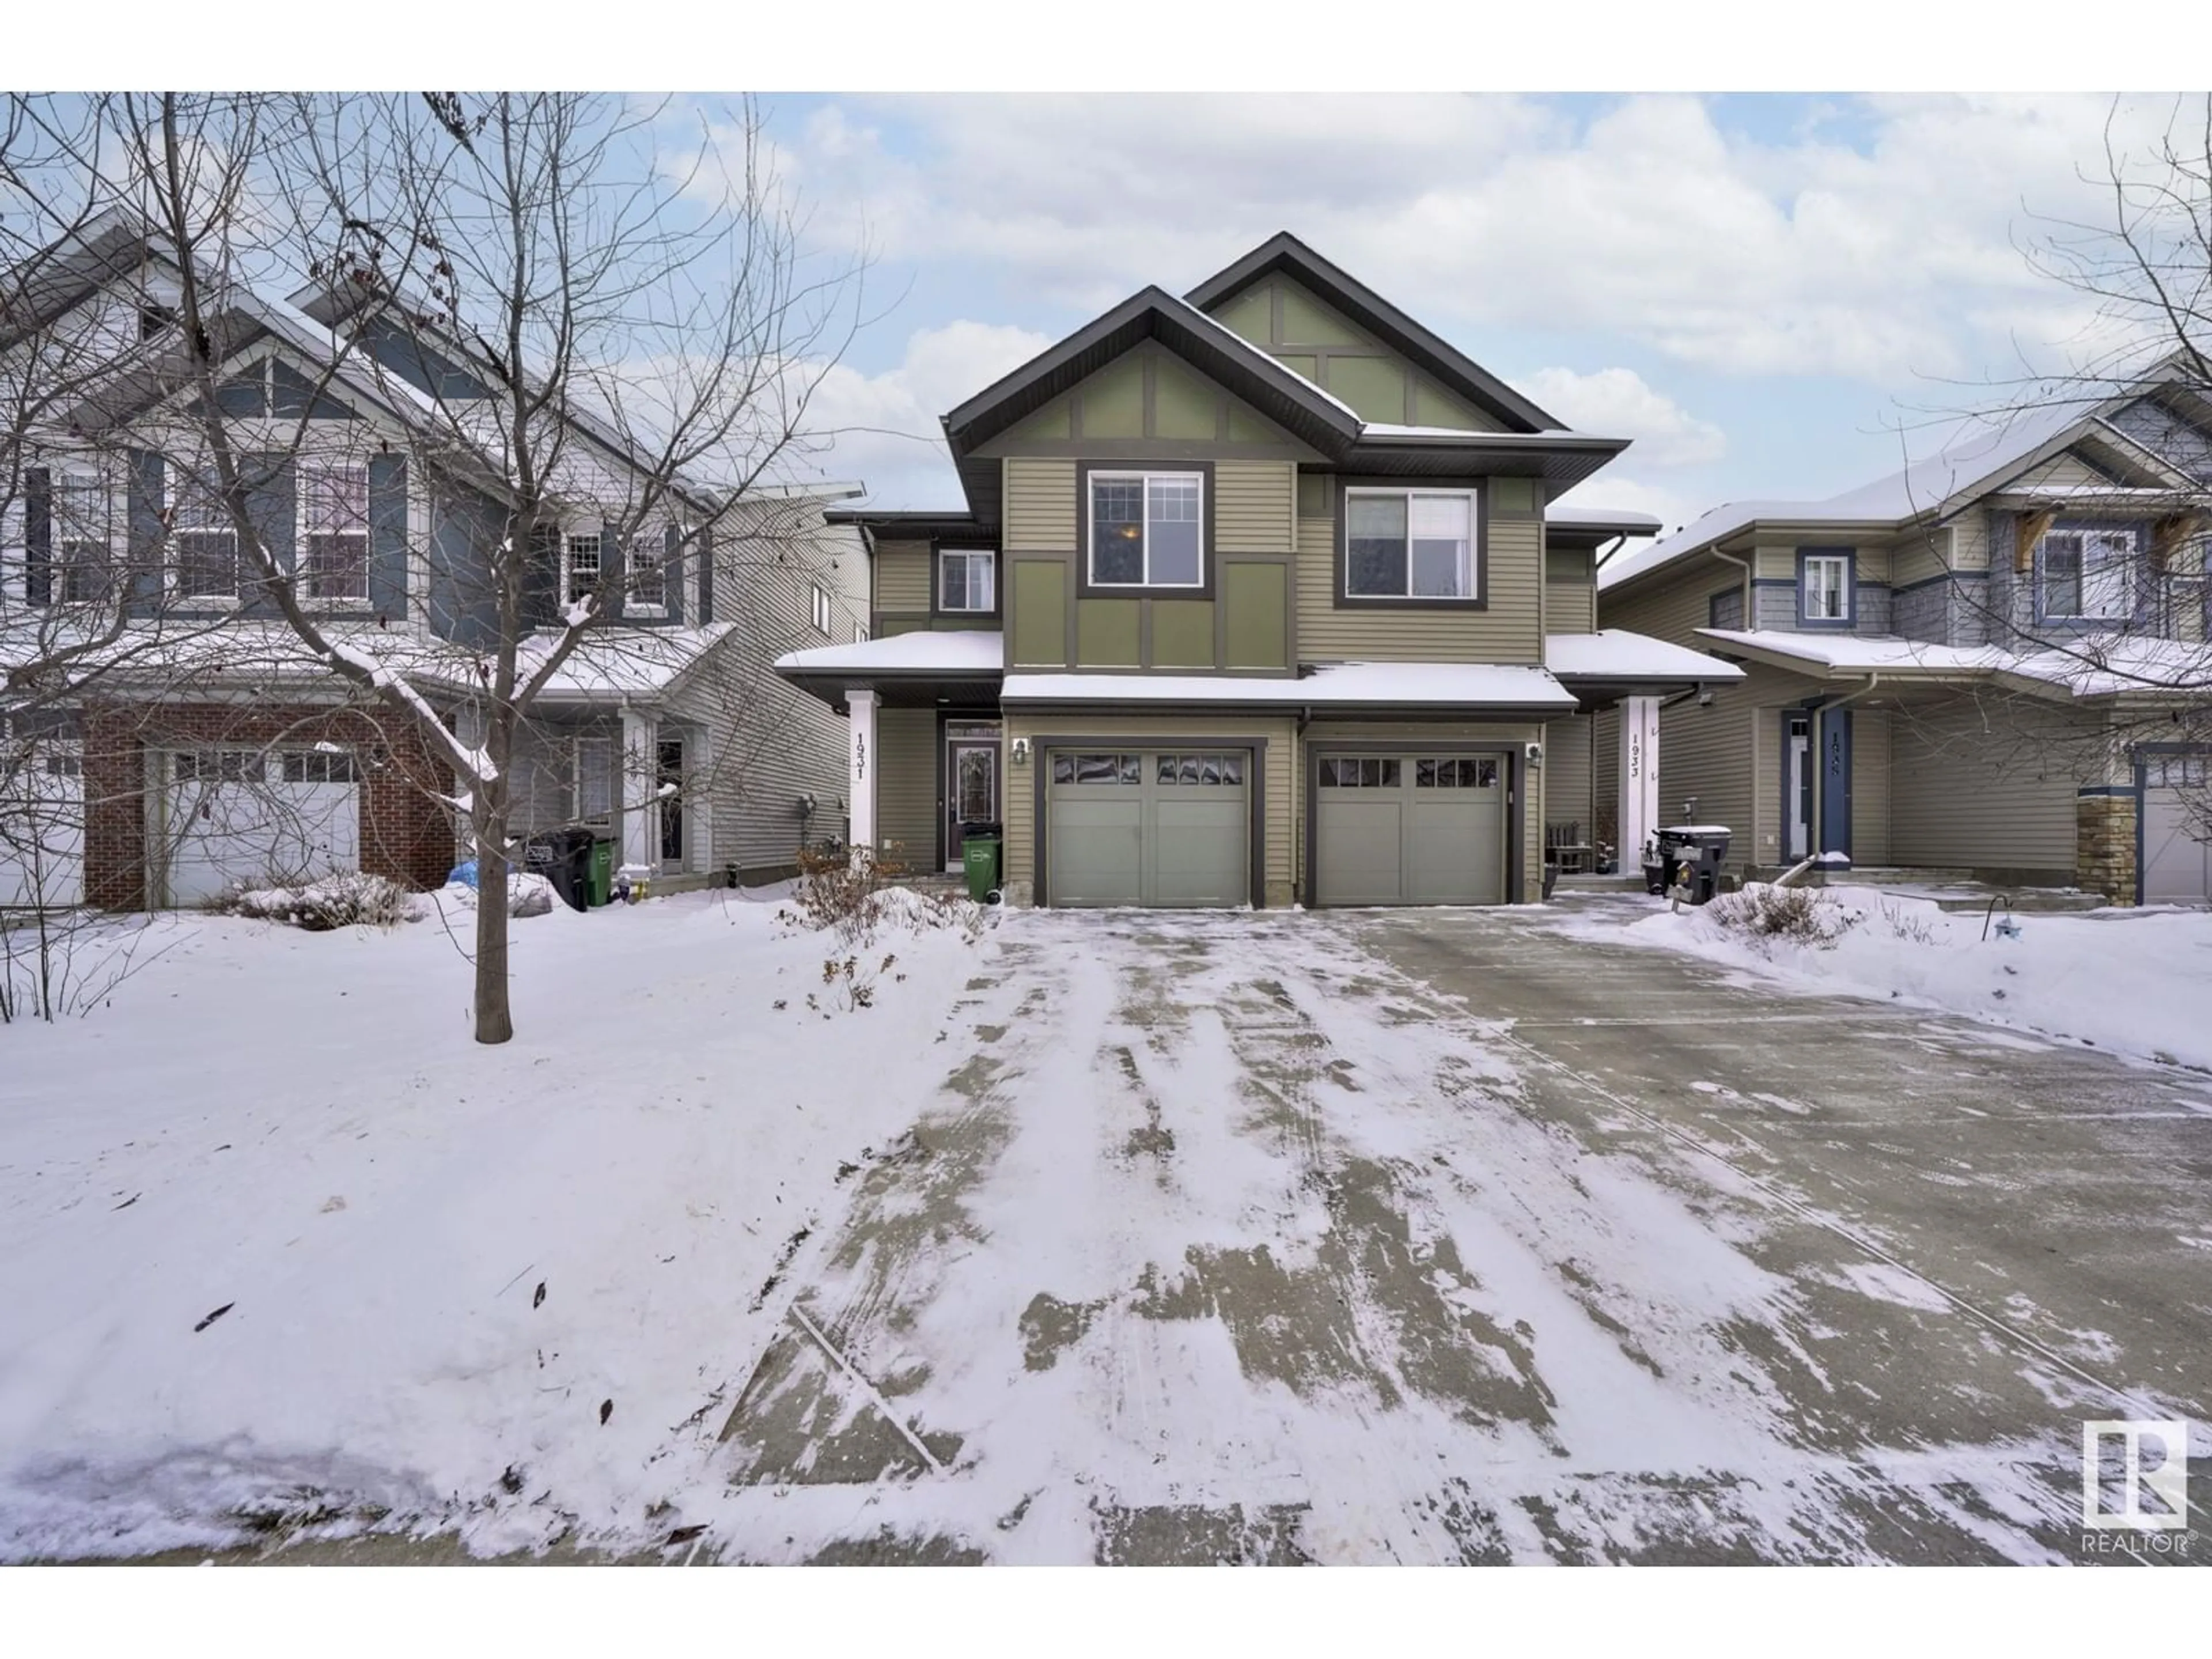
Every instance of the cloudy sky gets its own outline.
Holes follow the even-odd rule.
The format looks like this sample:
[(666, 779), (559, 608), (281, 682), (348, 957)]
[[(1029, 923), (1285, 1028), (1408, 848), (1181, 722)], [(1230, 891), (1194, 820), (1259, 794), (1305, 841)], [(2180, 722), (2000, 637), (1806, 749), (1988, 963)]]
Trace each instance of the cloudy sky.
[(1576, 428), (1636, 441), (1578, 499), (1656, 513), (1670, 526), (1730, 498), (1829, 494), (1895, 468), (1903, 446), (1932, 442), (1931, 413), (1984, 406), (2001, 396), (1985, 385), (2075, 349), (2094, 318), (2077, 295), (2033, 270), (2024, 251), (2063, 220), (2100, 222), (2107, 125), (2137, 155), (2173, 118), (2172, 98), (1887, 96), (1170, 95), (775, 96), (763, 104), (779, 176), (806, 202), (818, 247), (868, 246), (867, 323), (822, 388), (817, 411), (842, 434), (821, 471), (866, 481), (878, 506), (949, 507), (961, 499), (938, 436), (939, 414), (1148, 282), (1181, 292), (1279, 229), (1292, 230)]

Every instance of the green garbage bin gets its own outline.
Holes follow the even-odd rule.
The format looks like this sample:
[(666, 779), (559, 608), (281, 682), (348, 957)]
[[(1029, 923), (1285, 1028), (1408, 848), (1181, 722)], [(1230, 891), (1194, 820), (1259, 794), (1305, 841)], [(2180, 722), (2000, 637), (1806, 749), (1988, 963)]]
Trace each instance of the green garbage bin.
[(589, 866), (589, 903), (593, 906), (604, 906), (611, 902), (616, 844), (611, 840), (599, 840), (592, 845)]
[(963, 864), (969, 897), (979, 903), (987, 902), (1000, 885), (999, 878), (1001, 838), (998, 825), (991, 825), (987, 833), (964, 833), (962, 845)]

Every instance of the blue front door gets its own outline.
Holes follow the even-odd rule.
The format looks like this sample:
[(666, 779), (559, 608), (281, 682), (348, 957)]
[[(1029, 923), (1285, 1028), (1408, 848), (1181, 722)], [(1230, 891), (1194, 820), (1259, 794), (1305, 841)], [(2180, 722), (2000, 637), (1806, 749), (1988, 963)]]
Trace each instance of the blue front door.
[(1819, 714), (1820, 830), (1819, 852), (1850, 854), (1852, 749), (1850, 709), (1825, 709)]

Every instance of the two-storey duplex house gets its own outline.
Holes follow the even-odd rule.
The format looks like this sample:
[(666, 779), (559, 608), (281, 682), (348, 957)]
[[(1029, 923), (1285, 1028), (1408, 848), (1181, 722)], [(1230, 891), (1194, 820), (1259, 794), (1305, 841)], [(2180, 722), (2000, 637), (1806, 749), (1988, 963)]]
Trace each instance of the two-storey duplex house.
[[(2212, 507), (2212, 406), (2169, 370), (2096, 404), (2045, 410), (1964, 441), (1891, 477), (1824, 501), (1739, 502), (1601, 569), (1601, 619), (1729, 656), (1746, 670), (1742, 682), (1657, 710), (1662, 799), (1736, 829), (1731, 864), (1768, 871), (1814, 855), (1869, 864), (1966, 869), (2000, 880), (2077, 885), (2118, 902), (2203, 902), (2212, 891), (2205, 845), (2192, 826), (2203, 797), (2206, 509)], [(1592, 719), (1601, 761), (1617, 752), (1618, 711)]]
[[(968, 504), (951, 513), (851, 512), (872, 545), (874, 640), (790, 654), (779, 671), (850, 714), (853, 839), (928, 867), (957, 860), (963, 823), (1003, 823), (1008, 899), (1053, 905), (1239, 906), (1494, 903), (1536, 897), (1544, 879), (1549, 731), (1583, 708), (1735, 678), (1739, 671), (1680, 645), (1595, 630), (1593, 550), (1609, 536), (1655, 528), (1648, 520), (1569, 514), (1548, 533), (1547, 507), (1625, 448), (1623, 441), (1576, 433), (1295, 238), (1279, 235), (1180, 297), (1147, 287), (947, 414), (943, 426)], [(1587, 744), (1569, 745), (1569, 799), (1590, 789)]]
[[(38, 283), (11, 286), (0, 352), (15, 354), (10, 383), (42, 416), (13, 433), (0, 541), (0, 671), (9, 674), (6, 822), (0, 825), (0, 904), (187, 905), (231, 886), (362, 868), (424, 887), (443, 880), (456, 855), (455, 780), (416, 728), (315, 662), (285, 622), (214, 489), (207, 421), (183, 369), (175, 307), (181, 270), (143, 228), (118, 216), (45, 259)], [(865, 553), (857, 531), (826, 523), (823, 508), (858, 486), (727, 495), (693, 483), (650, 491), (643, 465), (601, 423), (574, 416), (559, 451), (557, 523), (538, 525), (523, 615), (526, 672), (572, 601), (597, 593), (602, 617), (542, 693), (510, 765), (516, 834), (580, 824), (620, 843), (622, 860), (678, 881), (787, 871), (801, 841), (842, 835), (846, 742), (838, 721), (773, 674), (774, 658), (799, 643), (854, 639), (866, 625)], [(299, 601), (341, 648), (377, 659), (458, 730), (481, 724), (487, 652), (501, 628), (490, 556), (509, 529), (512, 489), (465, 438), (491, 388), (465, 347), (398, 306), (368, 310), (327, 286), (277, 300), (215, 278), (221, 419), (240, 459), (251, 522)], [(70, 374), (65, 395), (40, 401), (42, 364)]]

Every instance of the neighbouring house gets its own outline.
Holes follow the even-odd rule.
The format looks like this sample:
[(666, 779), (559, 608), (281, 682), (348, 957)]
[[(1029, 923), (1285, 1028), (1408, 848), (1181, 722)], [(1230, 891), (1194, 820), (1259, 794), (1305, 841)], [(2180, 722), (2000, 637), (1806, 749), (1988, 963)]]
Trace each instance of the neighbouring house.
[[(234, 523), (210, 489), (204, 424), (179, 365), (177, 265), (141, 226), (116, 216), (55, 251), (0, 304), (0, 356), (14, 407), (37, 411), (9, 433), (0, 526), (0, 906), (82, 902), (118, 909), (195, 904), (228, 888), (361, 869), (423, 887), (443, 882), (457, 855), (456, 781), (417, 730), (310, 659), (239, 549)], [(860, 532), (824, 516), (859, 485), (719, 492), (708, 480), (649, 495), (641, 464), (602, 423), (573, 415), (555, 484), (560, 522), (538, 526), (523, 670), (543, 662), (565, 607), (597, 587), (605, 608), (538, 699), (510, 769), (517, 836), (574, 825), (618, 843), (620, 861), (677, 884), (788, 873), (802, 843), (845, 836), (843, 723), (774, 673), (775, 659), (796, 647), (865, 636), (866, 555)], [(481, 725), (486, 648), (500, 627), (487, 557), (505, 533), (513, 495), (458, 437), (490, 392), (466, 348), (397, 306), (367, 314), (326, 286), (276, 299), (217, 276), (221, 414), (242, 459), (252, 520), (298, 597), (342, 649), (374, 657), (460, 732)]]
[(1583, 711), (1735, 681), (1741, 672), (1686, 646), (1595, 626), (1595, 550), (1656, 522), (1553, 506), (1626, 446), (1573, 431), (1294, 237), (1279, 234), (1178, 299), (1154, 286), (1138, 293), (945, 415), (944, 432), (967, 502), (953, 512), (834, 512), (866, 533), (872, 556), (872, 640), (787, 654), (779, 672), (850, 717), (853, 840), (927, 869), (957, 864), (965, 824), (1003, 824), (1005, 893), (1013, 903), (1156, 906), (1492, 904), (1537, 898), (1551, 847), (1570, 865), (1592, 852), (1591, 770), (1586, 739), (1553, 749), (1553, 734)]
[(1601, 712), (1589, 720), (1602, 789), (1622, 745), (1622, 720), (1646, 721), (1657, 738), (1657, 782), (1666, 808), (1735, 828), (1729, 862), (1741, 874), (1769, 872), (1804, 860), (1963, 870), (2000, 882), (2078, 886), (2122, 903), (2207, 901), (2212, 880), (2203, 831), (2208, 676), (2204, 551), (2212, 501), (2212, 404), (2171, 365), (2116, 396), (2027, 412), (1872, 483), (1822, 501), (1739, 502), (1600, 569), (1599, 619), (1717, 653), (1743, 667), (1741, 681), (1650, 708)]

